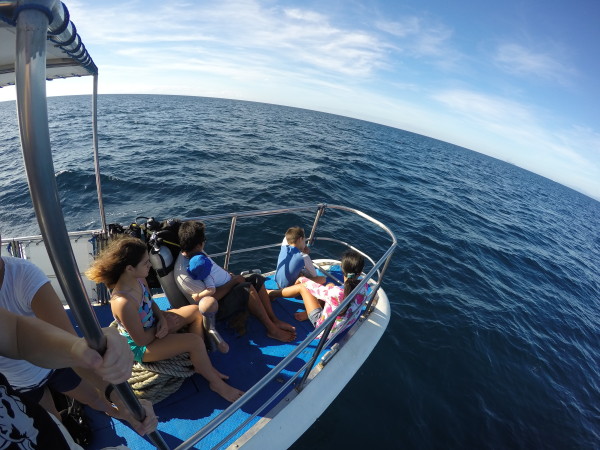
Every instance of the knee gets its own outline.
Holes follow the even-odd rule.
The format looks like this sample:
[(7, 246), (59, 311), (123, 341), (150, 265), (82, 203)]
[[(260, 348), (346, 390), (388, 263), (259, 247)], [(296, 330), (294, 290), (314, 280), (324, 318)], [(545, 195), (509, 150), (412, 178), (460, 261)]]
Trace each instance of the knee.
[(189, 337), (188, 342), (190, 342), (192, 348), (196, 348), (201, 345), (204, 345), (204, 340), (202, 336), (194, 333), (189, 333)]
[(199, 304), (199, 310), (205, 312), (217, 312), (218, 310), (218, 304), (217, 300), (213, 297), (206, 297), (202, 299), (202, 300)]

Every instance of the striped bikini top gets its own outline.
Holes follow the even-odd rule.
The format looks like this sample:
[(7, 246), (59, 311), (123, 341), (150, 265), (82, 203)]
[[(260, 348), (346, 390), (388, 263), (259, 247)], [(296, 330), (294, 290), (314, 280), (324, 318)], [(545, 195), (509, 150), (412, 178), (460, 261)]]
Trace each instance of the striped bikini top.
[[(152, 304), (153, 300), (145, 286), (142, 282), (138, 280), (142, 289), (142, 298), (139, 305), (138, 310), (138, 315), (142, 324), (144, 329), (149, 328), (155, 325), (156, 321), (152, 308)], [(118, 319), (114, 317), (118, 324), (118, 329), (121, 334), (128, 334), (127, 331)], [(129, 294), (122, 291), (114, 291), (113, 294), (120, 293), (130, 298)]]

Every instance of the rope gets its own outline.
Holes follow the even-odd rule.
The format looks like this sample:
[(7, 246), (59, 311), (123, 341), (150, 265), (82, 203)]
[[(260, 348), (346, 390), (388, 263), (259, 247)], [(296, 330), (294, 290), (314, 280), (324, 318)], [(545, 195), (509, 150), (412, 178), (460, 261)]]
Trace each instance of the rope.
[(188, 376), (189, 377), (195, 373), (189, 357), (189, 353), (183, 353), (172, 358), (156, 362), (148, 363), (142, 363), (136, 362), (132, 369), (132, 376), (128, 381), (134, 392), (137, 397), (156, 403), (164, 399), (178, 390)]
[[(186, 379), (195, 373), (193, 366), (189, 357), (189, 353), (183, 353), (171, 358), (154, 362), (145, 363), (135, 362), (132, 368), (132, 375), (128, 381), (135, 395), (139, 398), (148, 400), (153, 403), (157, 403), (177, 391)], [(117, 322), (113, 321), (109, 326), (117, 329)]]

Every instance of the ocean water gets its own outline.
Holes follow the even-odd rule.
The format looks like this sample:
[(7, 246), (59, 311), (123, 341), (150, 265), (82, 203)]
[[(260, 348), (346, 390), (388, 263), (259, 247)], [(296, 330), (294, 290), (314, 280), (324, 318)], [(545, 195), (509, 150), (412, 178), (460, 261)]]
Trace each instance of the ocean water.
[[(298, 450), (320, 448), (380, 448), (599, 449), (600, 441), (600, 202), (522, 169), (466, 149), (398, 129), (324, 113), (264, 104), (218, 99), (174, 96), (106, 95), (99, 98), (99, 134), (103, 192), (108, 222), (130, 223), (136, 216), (183, 217), (322, 202), (356, 207), (390, 226), (400, 242), (383, 285), (392, 303), (392, 320), (378, 347), (339, 397), (293, 447)], [(50, 128), (57, 180), (69, 231), (99, 227), (91, 144), (90, 97), (49, 98)], [(23, 168), (13, 102), (0, 103), (0, 227), (3, 237), (38, 234)], [(335, 224), (350, 239), (364, 232), (353, 222)], [(261, 232), (279, 237), (288, 224), (280, 223)], [(227, 231), (212, 230), (218, 241)]]

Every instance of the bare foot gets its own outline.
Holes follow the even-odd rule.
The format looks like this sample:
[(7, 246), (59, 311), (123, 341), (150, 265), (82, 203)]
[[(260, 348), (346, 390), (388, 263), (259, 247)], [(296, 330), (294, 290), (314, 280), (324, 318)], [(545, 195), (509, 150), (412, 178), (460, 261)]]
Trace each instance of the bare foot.
[(296, 334), (289, 331), (283, 330), (277, 327), (274, 327), (271, 331), (267, 333), (267, 336), (273, 339), (280, 340), (278, 341), (285, 342), (291, 342), (295, 340), (296, 338)]
[(295, 319), (299, 321), (304, 321), (308, 320), (308, 315), (306, 311), (299, 311), (301, 312), (296, 312), (294, 315)]
[(223, 379), (221, 380), (225, 380), (229, 379), (229, 376), (221, 373), (215, 369), (215, 371), (219, 378)]
[(283, 330), (290, 331), (290, 332), (295, 334), (296, 333), (296, 329), (292, 325), (282, 321), (278, 319), (277, 318), (274, 322), (275, 325), (279, 328)]
[(244, 392), (237, 389), (229, 385), (221, 380), (209, 384), (209, 388), (228, 401), (233, 402), (240, 398), (244, 393)]

